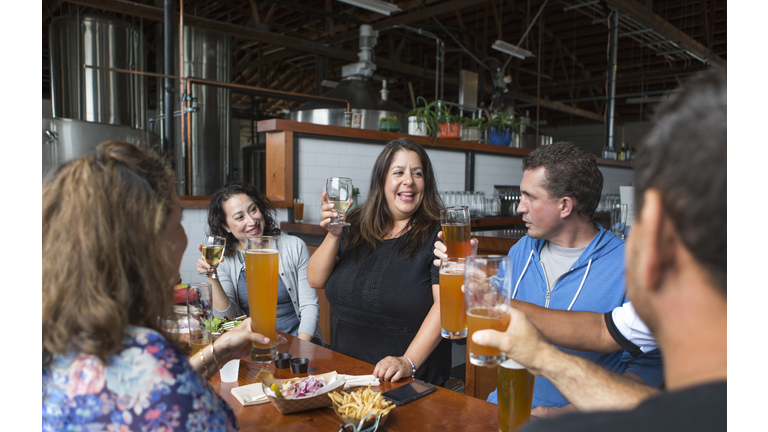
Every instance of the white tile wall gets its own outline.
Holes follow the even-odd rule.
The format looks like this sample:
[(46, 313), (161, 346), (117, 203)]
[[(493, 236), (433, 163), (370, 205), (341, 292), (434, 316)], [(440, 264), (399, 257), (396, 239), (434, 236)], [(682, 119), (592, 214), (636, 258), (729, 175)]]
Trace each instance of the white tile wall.
[[(384, 144), (355, 143), (311, 138), (299, 138), (298, 166), (299, 196), (305, 203), (305, 223), (320, 223), (320, 197), (325, 187), (325, 182), (328, 177), (341, 176), (352, 178), (354, 186), (361, 190), (361, 203), (367, 194), (370, 184), (370, 175), (376, 159), (383, 148)], [(483, 191), (488, 195), (493, 193), (495, 184), (506, 185), (519, 185), (523, 174), (521, 165), (522, 157), (497, 155), (475, 154), (475, 191)], [(439, 191), (453, 191), (464, 190), (465, 162), (465, 154), (461, 151), (452, 151), (425, 147), (435, 170)], [(618, 194), (620, 185), (632, 185), (633, 170), (600, 166), (604, 179), (603, 194)], [(287, 210), (281, 209), (280, 220), (287, 220)]]

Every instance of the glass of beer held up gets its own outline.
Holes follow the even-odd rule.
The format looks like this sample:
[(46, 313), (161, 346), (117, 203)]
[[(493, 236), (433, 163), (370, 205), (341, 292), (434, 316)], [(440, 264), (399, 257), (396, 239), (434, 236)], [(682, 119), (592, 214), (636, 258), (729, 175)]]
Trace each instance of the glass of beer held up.
[(504, 332), (510, 323), (509, 306), (511, 283), (511, 260), (509, 256), (493, 255), (483, 255), (481, 256), (470, 256), (465, 259), (465, 265), (464, 280), (468, 330), (468, 349), (470, 362), (477, 366), (488, 366), (492, 367), (501, 364), (505, 359), (505, 354), (496, 349), (478, 345), (472, 341), (472, 334), (479, 330), (492, 329)]
[(471, 255), (470, 238), (471, 231), (469, 209), (465, 206), (455, 206), (445, 208), (441, 210), (441, 223), (443, 235), (443, 239), (447, 249), (447, 256), (450, 258), (464, 258)]
[(517, 430), (530, 418), (535, 377), (526, 370), (523, 366), (511, 359), (506, 359), (497, 370), (497, 380), (499, 415), (499, 432), (511, 432)]
[(439, 277), (440, 303), (441, 331), (441, 336), (446, 339), (461, 339), (467, 336), (466, 312), (464, 294), (461, 290), (464, 280), (464, 274), (465, 258), (442, 258)]
[(279, 269), (277, 237), (269, 236), (252, 239), (247, 237), (245, 245), (245, 256), (246, 278), (252, 330), (271, 339), (266, 345), (253, 343), (251, 349), (251, 359), (256, 363), (269, 363), (277, 359), (278, 352), (277, 345), (276, 322), (276, 315)]

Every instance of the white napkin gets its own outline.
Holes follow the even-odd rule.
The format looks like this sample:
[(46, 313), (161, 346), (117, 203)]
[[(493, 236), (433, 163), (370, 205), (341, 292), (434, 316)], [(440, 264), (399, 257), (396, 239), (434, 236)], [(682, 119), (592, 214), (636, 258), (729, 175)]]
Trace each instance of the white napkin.
[(346, 382), (344, 386), (344, 390), (348, 390), (353, 387), (368, 386), (369, 384), (372, 386), (378, 386), (381, 382), (373, 375), (364, 375), (358, 376), (350, 375), (346, 375)]
[(253, 384), (236, 387), (231, 389), (231, 392), (243, 406), (255, 405), (270, 402), (264, 393), (261, 382)]

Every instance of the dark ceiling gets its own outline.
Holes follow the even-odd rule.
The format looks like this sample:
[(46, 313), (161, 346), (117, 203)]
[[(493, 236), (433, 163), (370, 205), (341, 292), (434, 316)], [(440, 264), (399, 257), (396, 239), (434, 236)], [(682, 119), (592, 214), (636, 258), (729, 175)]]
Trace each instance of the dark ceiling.
[[(493, 93), (492, 72), (504, 65), (510, 57), (490, 47), (497, 38), (517, 45), (545, 0), (457, 0), (393, 1), (403, 10), (388, 17), (333, 0), (188, 0), (183, 2), (185, 24), (232, 35), (232, 82), (291, 92), (320, 95), (331, 89), (319, 86), (322, 79), (339, 82), (343, 65), (357, 61), (359, 25), (367, 22), (380, 31), (375, 60), (378, 68), (372, 84), (379, 90), (381, 77), (388, 78), (391, 99), (411, 109), (410, 85), (414, 95), (434, 100), (435, 90), (436, 45), (433, 40), (392, 26), (407, 25), (434, 33), (446, 44), (444, 100), (458, 101), (459, 70), (477, 71), (481, 86), (479, 100), (489, 104)], [(648, 0), (547, 0), (541, 13), (520, 45), (536, 56), (525, 60), (512, 59), (504, 72), (511, 80), (506, 89), (519, 110), (530, 110), (534, 119), (538, 105), (540, 118), (552, 126), (600, 122), (605, 112), (606, 77), (608, 68), (609, 16), (614, 9), (620, 11), (616, 91), (616, 121), (620, 123), (647, 119), (653, 104), (635, 101), (644, 96), (653, 99), (676, 88), (685, 77), (712, 64), (725, 65), (727, 58), (727, 0), (652, 1)], [(155, 63), (157, 21), (162, 20), (162, 1), (136, 0), (129, 2), (118, 0), (43, 0), (43, 98), (50, 98), (50, 66), (47, 28), (53, 18), (78, 11), (115, 16), (143, 27), (148, 45), (148, 71), (161, 72)], [(295, 108), (300, 102), (270, 99), (261, 104), (259, 117), (282, 117), (285, 108)], [(250, 105), (250, 94), (232, 94), (234, 106)], [(150, 109), (157, 105), (155, 80), (150, 80)], [(174, 2), (178, 14), (180, 1)]]

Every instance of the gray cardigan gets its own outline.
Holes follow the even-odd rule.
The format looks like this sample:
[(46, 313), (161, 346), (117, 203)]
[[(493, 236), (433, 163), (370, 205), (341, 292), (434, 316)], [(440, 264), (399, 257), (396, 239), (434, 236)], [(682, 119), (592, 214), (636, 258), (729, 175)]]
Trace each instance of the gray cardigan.
[[(279, 260), (279, 270), (280, 276), (289, 294), (300, 323), (298, 332), (304, 333), (318, 337), (321, 341), (325, 342), (319, 326), (319, 311), (317, 291), (309, 286), (306, 273), (310, 255), (305, 242), (297, 237), (281, 233), (278, 238)], [(239, 301), (236, 287), (240, 272), (244, 270), (244, 265), (240, 264), (236, 256), (228, 257), (217, 267), (217, 273), (221, 284), (230, 301), (229, 307), (223, 311), (213, 309), (214, 316), (219, 317), (235, 318), (244, 314), (239, 305)]]

